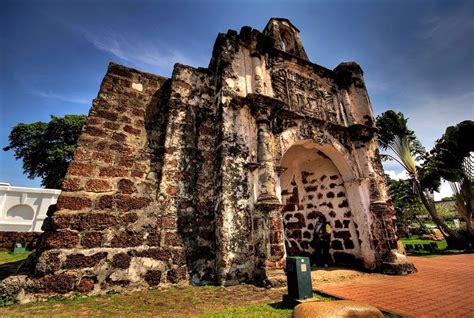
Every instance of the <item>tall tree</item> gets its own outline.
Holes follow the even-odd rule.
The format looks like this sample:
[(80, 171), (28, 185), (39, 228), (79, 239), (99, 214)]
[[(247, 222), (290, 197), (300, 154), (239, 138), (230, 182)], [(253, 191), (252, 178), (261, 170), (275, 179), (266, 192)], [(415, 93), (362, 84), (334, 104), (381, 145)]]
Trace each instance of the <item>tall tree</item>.
[(453, 126), (448, 127), (442, 137), (436, 141), (434, 148), (430, 151), (421, 170), (421, 180), (425, 187), (432, 189), (436, 189), (439, 185), (441, 177), (449, 182), (454, 193), (455, 206), (458, 213), (461, 217), (465, 219), (468, 231), (472, 236), (472, 220), (474, 207), (473, 158), (472, 153), (474, 150), (474, 141), (472, 137), (474, 134), (474, 121), (467, 120)]
[(408, 118), (405, 118), (402, 113), (389, 110), (377, 117), (378, 139), (381, 148), (385, 150), (390, 149), (394, 154), (386, 154), (385, 157), (397, 161), (408, 173), (414, 190), (418, 195), (433, 221), (444, 235), (448, 241), (457, 242), (463, 242), (464, 238), (461, 234), (448, 227), (438, 215), (433, 201), (420, 180), (419, 169), (416, 163), (417, 159), (424, 155), (425, 151), (421, 144), (417, 139), (414, 131), (410, 130), (407, 125)]
[(31, 179), (38, 177), (42, 178), (42, 186), (49, 188), (60, 188), (70, 161), (76, 148), (78, 138), (82, 128), (85, 123), (87, 116), (83, 115), (65, 115), (63, 118), (59, 117), (51, 116), (51, 120), (47, 123), (43, 122), (37, 122), (29, 124), (19, 123), (11, 130), (9, 137), (9, 145), (2, 149), (6, 151), (13, 150), (16, 159), (22, 159), (24, 172)]

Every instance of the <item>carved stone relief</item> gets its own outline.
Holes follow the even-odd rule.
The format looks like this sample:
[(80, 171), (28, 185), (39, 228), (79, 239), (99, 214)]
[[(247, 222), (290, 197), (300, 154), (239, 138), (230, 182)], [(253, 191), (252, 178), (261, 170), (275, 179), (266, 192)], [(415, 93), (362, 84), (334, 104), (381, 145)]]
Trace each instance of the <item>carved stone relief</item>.
[(330, 121), (336, 123), (340, 123), (337, 108), (337, 102), (333, 93), (323, 88), (316, 80), (302, 76), (296, 72), (286, 69), (281, 69), (272, 73), (272, 83), (275, 97), (287, 103), (290, 110), (307, 114), (315, 117), (319, 119)]

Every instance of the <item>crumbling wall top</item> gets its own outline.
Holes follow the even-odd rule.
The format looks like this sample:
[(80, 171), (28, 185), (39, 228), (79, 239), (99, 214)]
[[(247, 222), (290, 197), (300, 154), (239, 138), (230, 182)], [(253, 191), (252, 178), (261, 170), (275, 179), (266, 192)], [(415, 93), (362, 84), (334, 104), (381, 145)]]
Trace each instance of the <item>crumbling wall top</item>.
[(300, 33), (298, 29), (287, 19), (281, 18), (271, 18), (264, 29), (263, 34), (267, 35), (275, 39), (274, 47), (299, 57), (305, 60), (308, 60), (308, 57), (305, 51), (300, 37)]

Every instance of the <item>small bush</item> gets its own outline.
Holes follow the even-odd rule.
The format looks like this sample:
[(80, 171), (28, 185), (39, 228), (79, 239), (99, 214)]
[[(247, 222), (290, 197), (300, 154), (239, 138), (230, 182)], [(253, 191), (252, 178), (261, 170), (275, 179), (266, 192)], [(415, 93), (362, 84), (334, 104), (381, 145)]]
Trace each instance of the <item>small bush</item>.
[(4, 307), (12, 305), (16, 303), (17, 302), (13, 296), (14, 295), (8, 294), (7, 294), (0, 298), (0, 307)]

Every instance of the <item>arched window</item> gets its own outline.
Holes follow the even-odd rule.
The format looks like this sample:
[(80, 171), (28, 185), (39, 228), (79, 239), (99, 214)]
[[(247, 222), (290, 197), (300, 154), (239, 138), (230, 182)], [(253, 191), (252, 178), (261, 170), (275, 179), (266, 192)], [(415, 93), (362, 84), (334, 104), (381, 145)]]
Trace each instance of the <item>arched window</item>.
[(289, 32), (285, 31), (284, 30), (281, 34), (282, 43), (281, 44), (282, 50), (289, 53), (294, 54), (294, 41), (292, 36)]
[(26, 205), (22, 204), (24, 205), (17, 205), (9, 209), (7, 212), (6, 218), (13, 219), (18, 221), (22, 221), (33, 220), (34, 216), (34, 211), (30, 206)]

